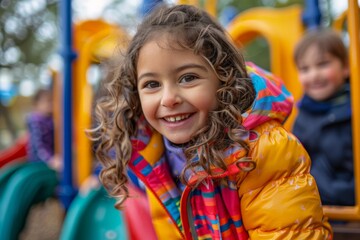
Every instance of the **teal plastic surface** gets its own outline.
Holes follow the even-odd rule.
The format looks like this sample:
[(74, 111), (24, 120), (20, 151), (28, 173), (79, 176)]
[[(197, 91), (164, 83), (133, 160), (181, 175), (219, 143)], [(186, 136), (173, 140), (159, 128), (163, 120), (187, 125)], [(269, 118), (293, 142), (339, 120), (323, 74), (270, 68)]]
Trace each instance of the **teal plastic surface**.
[(8, 175), (6, 183), (1, 190), (0, 207), (0, 231), (2, 240), (14, 240), (18, 239), (18, 236), (25, 224), (27, 216), (32, 205), (44, 200), (54, 195), (55, 189), (58, 183), (56, 172), (43, 163), (26, 163)]
[(114, 208), (115, 200), (109, 196), (103, 187), (96, 189), (91, 189), (86, 195), (78, 194), (71, 204), (67, 213), (61, 234), (60, 240), (128, 240), (128, 234), (126, 228), (125, 221), (122, 213)]
[(4, 189), (10, 178), (15, 172), (26, 164), (26, 162), (14, 162), (6, 165), (1, 168), (0, 169), (0, 196), (3, 196), (4, 192), (3, 194)]

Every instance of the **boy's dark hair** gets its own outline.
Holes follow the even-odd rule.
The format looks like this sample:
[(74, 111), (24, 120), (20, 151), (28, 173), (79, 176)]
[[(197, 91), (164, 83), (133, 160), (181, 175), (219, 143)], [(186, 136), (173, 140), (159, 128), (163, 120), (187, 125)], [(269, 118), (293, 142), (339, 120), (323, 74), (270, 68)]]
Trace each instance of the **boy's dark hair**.
[(300, 40), (296, 46), (294, 54), (295, 65), (299, 65), (301, 60), (308, 49), (312, 46), (316, 46), (320, 54), (324, 54), (328, 53), (332, 55), (340, 60), (344, 66), (348, 66), (348, 54), (346, 46), (341, 38), (340, 34), (331, 29), (319, 29), (315, 30), (311, 30)]

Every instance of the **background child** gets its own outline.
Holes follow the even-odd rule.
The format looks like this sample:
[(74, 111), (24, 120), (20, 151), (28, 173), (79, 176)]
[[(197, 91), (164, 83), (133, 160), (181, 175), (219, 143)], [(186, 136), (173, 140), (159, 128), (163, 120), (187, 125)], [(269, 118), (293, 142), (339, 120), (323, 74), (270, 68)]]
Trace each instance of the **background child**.
[(52, 113), (53, 111), (53, 107), (52, 94), (51, 90), (45, 89), (41, 89), (34, 95), (33, 106), (33, 110), (27, 117), (26, 121), (29, 133), (29, 147), (28, 145), (29, 153), (29, 161), (35, 162), (40, 161), (47, 163), (51, 167), (57, 170), (61, 170), (61, 161), (59, 157), (54, 154), (54, 125)]
[[(144, 184), (153, 226), (158, 239), (331, 239), (331, 228), (323, 214), (315, 181), (309, 173), (310, 159), (297, 139), (286, 131), (281, 124), (292, 110), (292, 97), (277, 78), (250, 63), (246, 67), (243, 58), (221, 26), (204, 11), (188, 5), (179, 5), (172, 7), (161, 7), (151, 13), (139, 27), (126, 52), (114, 65), (113, 77), (106, 85), (107, 93), (96, 109), (100, 124), (93, 131), (95, 140), (101, 141), (96, 154), (104, 166), (100, 175), (102, 182), (118, 200), (116, 206), (124, 205), (126, 210), (131, 187), (126, 174), (127, 169)], [(115, 160), (109, 156), (114, 150), (116, 154)], [(142, 226), (140, 218), (136, 226)]]
[(323, 29), (316, 31), (312, 31), (307, 34), (303, 38), (298, 44), (295, 51), (295, 60), (299, 73), (299, 79), (303, 87), (304, 95), (298, 105), (299, 109), (299, 113), (293, 128), (293, 132), (300, 140), (308, 152), (312, 160), (312, 164), (311, 173), (316, 179), (323, 204), (330, 205), (354, 205), (355, 201), (354, 190), (353, 158), (352, 147), (351, 112), (350, 98), (349, 70), (347, 50), (338, 34), (330, 29)]

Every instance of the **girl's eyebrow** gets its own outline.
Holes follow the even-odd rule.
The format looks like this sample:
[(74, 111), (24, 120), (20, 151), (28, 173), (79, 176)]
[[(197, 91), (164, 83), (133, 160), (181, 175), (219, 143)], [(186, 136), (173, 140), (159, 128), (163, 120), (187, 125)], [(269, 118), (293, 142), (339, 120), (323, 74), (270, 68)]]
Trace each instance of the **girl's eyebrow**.
[[(177, 68), (172, 72), (176, 73), (185, 70), (189, 68), (197, 68), (206, 72), (208, 72), (208, 69), (204, 66), (200, 64), (193, 63), (189, 63), (181, 66)], [(145, 77), (153, 77), (157, 75), (156, 73), (148, 72), (142, 74), (138, 77), (138, 81)]]
[(192, 63), (188, 63), (190, 64), (186, 64), (177, 68), (176, 70), (175, 68), (175, 72), (179, 72), (186, 69), (191, 68), (198, 68), (206, 72), (208, 72), (208, 69), (204, 66), (200, 64)]
[(152, 78), (156, 76), (156, 74), (151, 72), (146, 72), (148, 73), (144, 73), (139, 76), (137, 80), (138, 82), (143, 78), (148, 77), (152, 77)]

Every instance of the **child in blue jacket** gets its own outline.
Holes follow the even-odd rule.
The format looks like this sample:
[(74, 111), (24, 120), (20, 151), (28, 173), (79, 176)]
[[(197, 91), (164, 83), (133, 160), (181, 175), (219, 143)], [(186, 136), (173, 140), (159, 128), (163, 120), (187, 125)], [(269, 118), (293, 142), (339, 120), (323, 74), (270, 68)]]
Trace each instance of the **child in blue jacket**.
[(300, 140), (311, 157), (312, 163), (311, 173), (315, 177), (323, 204), (330, 205), (355, 205), (354, 184), (353, 159), (351, 117), (351, 110), (348, 57), (347, 50), (339, 34), (329, 29), (324, 29), (309, 32), (298, 44), (295, 51), (295, 62), (297, 66), (299, 74), (299, 79), (303, 87), (304, 95), (298, 105), (299, 112), (293, 128), (293, 132)]

